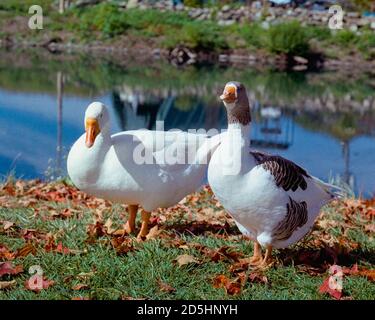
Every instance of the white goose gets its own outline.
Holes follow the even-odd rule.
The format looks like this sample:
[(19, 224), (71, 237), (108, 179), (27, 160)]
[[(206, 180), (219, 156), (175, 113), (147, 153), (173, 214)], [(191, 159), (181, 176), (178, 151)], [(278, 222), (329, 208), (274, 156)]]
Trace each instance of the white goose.
[(220, 135), (209, 138), (205, 135), (201, 135), (178, 131), (168, 132), (160, 131), (138, 130), (121, 132), (114, 135), (110, 134), (109, 114), (105, 105), (99, 102), (94, 102), (88, 106), (85, 115), (85, 126), (86, 132), (73, 145), (68, 155), (67, 164), (68, 174), (75, 185), (81, 190), (95, 196), (115, 202), (129, 204), (129, 218), (126, 224), (126, 230), (129, 234), (135, 230), (135, 220), (139, 204), (142, 208), (142, 225), (138, 237), (142, 238), (148, 234), (148, 224), (152, 210), (173, 206), (188, 194), (193, 192), (201, 186), (206, 173), (208, 160), (220, 141)]
[[(272, 248), (284, 248), (298, 241), (309, 232), (322, 206), (328, 203), (335, 196), (329, 189), (336, 188), (308, 174), (305, 170), (294, 163), (284, 158), (250, 150), (250, 126), (251, 120), (250, 107), (245, 87), (240, 82), (230, 82), (226, 84), (223, 94), (220, 97), (226, 107), (228, 118), (228, 132), (213, 155), (209, 164), (208, 175), (208, 180), (214, 193), (226, 210), (232, 215), (241, 231), (254, 239), (254, 254), (250, 260), (252, 264), (260, 268), (267, 267), (271, 261)], [(261, 247), (266, 247), (266, 252), (263, 259)]]

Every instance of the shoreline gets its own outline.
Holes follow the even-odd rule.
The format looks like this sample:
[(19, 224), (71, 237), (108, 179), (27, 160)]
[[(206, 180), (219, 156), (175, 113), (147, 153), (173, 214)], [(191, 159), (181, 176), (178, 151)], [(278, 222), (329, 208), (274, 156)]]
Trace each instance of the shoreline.
[(362, 59), (357, 56), (346, 56), (340, 59), (329, 58), (325, 57), (321, 54), (313, 54), (308, 57), (303, 57), (296, 55), (291, 56), (279, 54), (279, 55), (270, 54), (261, 50), (245, 50), (235, 49), (218, 52), (194, 51), (182, 46), (176, 48), (171, 50), (154, 46), (150, 47), (145, 41), (139, 41), (135, 47), (123, 47), (119, 44), (110, 45), (103, 42), (97, 42), (93, 44), (87, 44), (83, 43), (77, 44), (62, 42), (61, 38), (54, 38), (44, 41), (18, 41), (8, 37), (0, 39), (0, 50), (15, 50), (20, 49), (25, 50), (37, 48), (44, 50), (53, 55), (64, 53), (73, 54), (89, 54), (100, 57), (102, 55), (109, 54), (116, 60), (120, 60), (125, 57), (133, 59), (137, 62), (145, 63), (149, 62), (153, 63), (158, 60), (168, 61), (172, 64), (177, 66), (190, 65), (216, 65), (225, 67), (238, 66), (248, 66), (255, 69), (263, 70), (269, 68), (280, 71), (320, 72), (331, 71), (338, 71), (349, 74), (364, 73), (369, 73), (375, 75), (375, 60), (368, 60)]

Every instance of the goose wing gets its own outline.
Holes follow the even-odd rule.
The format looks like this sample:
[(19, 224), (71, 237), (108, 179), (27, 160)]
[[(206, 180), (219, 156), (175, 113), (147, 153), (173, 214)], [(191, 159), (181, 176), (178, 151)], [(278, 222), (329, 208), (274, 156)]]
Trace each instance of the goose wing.
[(284, 158), (280, 156), (274, 155), (270, 155), (265, 153), (259, 152), (250, 152), (257, 164), (263, 167), (263, 169), (271, 173), (275, 180), (277, 187), (281, 187), (286, 191), (292, 190), (293, 192), (300, 188), (302, 190), (306, 190), (307, 186), (307, 179), (312, 177), (307, 173), (307, 171), (293, 162)]

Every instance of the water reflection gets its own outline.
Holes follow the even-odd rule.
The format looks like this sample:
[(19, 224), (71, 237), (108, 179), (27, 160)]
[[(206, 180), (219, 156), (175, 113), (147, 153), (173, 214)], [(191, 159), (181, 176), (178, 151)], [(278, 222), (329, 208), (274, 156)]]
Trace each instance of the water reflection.
[(334, 74), (290, 74), (228, 68), (194, 68), (180, 69), (161, 63), (145, 67), (130, 63), (116, 64), (109, 60), (83, 57), (67, 57), (45, 56), (35, 53), (18, 53), (0, 52), (0, 173), (5, 175), (14, 167), (17, 175), (28, 177), (42, 176), (49, 166), (49, 176), (57, 176), (65, 173), (65, 157), (71, 145), (83, 131), (83, 117), (86, 106), (93, 100), (100, 100), (110, 106), (113, 132), (142, 128), (155, 129), (156, 121), (164, 121), (165, 129), (221, 129), (226, 127), (225, 111), (217, 97), (226, 81), (236, 79), (245, 83), (252, 101), (252, 141), (253, 147), (285, 156), (303, 165), (313, 174), (325, 179), (338, 176), (360, 192), (371, 193), (375, 190), (375, 169), (373, 165), (375, 158), (375, 108), (374, 79), (363, 74), (361, 81)]

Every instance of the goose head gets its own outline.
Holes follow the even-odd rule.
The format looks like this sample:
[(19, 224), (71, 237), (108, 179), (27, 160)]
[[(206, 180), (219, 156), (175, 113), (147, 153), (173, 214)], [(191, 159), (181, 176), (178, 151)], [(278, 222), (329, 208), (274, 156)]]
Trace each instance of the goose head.
[(86, 136), (85, 143), (87, 148), (91, 148), (94, 144), (96, 139), (99, 134), (105, 134), (109, 132), (109, 116), (108, 111), (106, 107), (103, 103), (99, 102), (92, 102), (87, 108), (85, 114), (85, 126)]
[(247, 125), (251, 122), (250, 107), (249, 101), (246, 90), (245, 86), (241, 83), (236, 81), (229, 81), (225, 86), (222, 95), (220, 95), (220, 98), (223, 102), (227, 110), (228, 118), (228, 123), (239, 123), (243, 125)]

